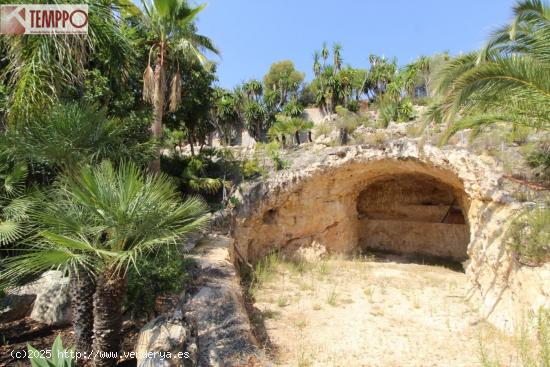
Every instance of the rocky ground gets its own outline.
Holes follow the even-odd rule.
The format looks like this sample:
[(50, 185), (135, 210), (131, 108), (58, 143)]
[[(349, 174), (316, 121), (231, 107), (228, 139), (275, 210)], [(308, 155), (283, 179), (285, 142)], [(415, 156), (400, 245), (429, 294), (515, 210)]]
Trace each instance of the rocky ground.
[(273, 261), (261, 271), (259, 284), (251, 286), (256, 310), (253, 321), (258, 328), (265, 331), (266, 347), (278, 366), (367, 366), (371, 367), (426, 366), (481, 366), (481, 349), (490, 354), (498, 350), (498, 359), (507, 366), (517, 366), (517, 358), (509, 340), (487, 324), (479, 323), (473, 308), (464, 301), (466, 278), (464, 273), (441, 266), (433, 266), (410, 263), (400, 258), (384, 259), (367, 257), (348, 260), (336, 258), (321, 260), (315, 263)]

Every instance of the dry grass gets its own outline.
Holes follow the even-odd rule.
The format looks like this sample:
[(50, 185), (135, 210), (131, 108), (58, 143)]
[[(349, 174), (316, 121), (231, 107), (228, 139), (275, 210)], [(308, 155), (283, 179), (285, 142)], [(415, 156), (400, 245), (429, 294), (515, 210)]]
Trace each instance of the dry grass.
[[(273, 311), (277, 317), (263, 317), (263, 324), (274, 347), (273, 356), (277, 366), (480, 366), (479, 334), (481, 326), (472, 326), (470, 322), (478, 318), (461, 296), (466, 292), (466, 275), (441, 267), (376, 261), (370, 257), (359, 256), (352, 259), (337, 257), (326, 259), (313, 263), (290, 261), (277, 257), (272, 257), (261, 266), (261, 282), (256, 283), (255, 306), (268, 316)], [(485, 345), (499, 351), (504, 357), (512, 344), (500, 335), (488, 335), (484, 340)]]

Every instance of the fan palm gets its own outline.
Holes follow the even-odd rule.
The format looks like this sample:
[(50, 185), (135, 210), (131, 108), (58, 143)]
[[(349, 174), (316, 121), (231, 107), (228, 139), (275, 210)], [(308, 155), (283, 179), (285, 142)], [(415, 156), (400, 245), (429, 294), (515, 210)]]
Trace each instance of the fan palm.
[(465, 127), (478, 129), (498, 121), (546, 129), (550, 128), (550, 80), (548, 76), (550, 72), (550, 7), (544, 0), (521, 0), (513, 9), (515, 18), (512, 23), (495, 31), (481, 52), (461, 56), (450, 62), (439, 71), (437, 89), (442, 97), (436, 105), (429, 109), (430, 113), (427, 117), (428, 122), (437, 116), (450, 123), (447, 137)]
[[(165, 91), (169, 88), (168, 105), (169, 110), (173, 112), (180, 106), (182, 86), (179, 64), (181, 62), (199, 62), (205, 65), (206, 59), (204, 54), (207, 50), (218, 54), (218, 51), (209, 38), (196, 33), (194, 22), (198, 14), (204, 9), (205, 5), (191, 9), (185, 1), (177, 0), (157, 0), (152, 2), (148, 0), (142, 0), (144, 21), (154, 35), (149, 53), (148, 63), (143, 76), (143, 99), (153, 105), (154, 113), (154, 121), (151, 128), (154, 138), (160, 138), (162, 134), (162, 122), (165, 109)], [(156, 159), (150, 166), (151, 171), (160, 171), (160, 160)], [(170, 85), (167, 89), (167, 76), (170, 72)]]
[[(133, 158), (145, 163), (150, 160), (154, 146), (150, 143), (134, 145), (125, 141), (125, 132), (116, 121), (107, 119), (104, 112), (90, 106), (74, 104), (55, 105), (27, 123), (26, 126), (13, 126), (1, 136), (0, 146), (2, 146), (2, 162), (11, 162), (17, 159), (28, 161), (31, 167), (35, 166), (39, 167), (48, 166), (52, 171), (72, 173), (78, 170), (80, 166), (89, 163), (96, 163), (107, 158), (116, 160)], [(93, 310), (93, 296), (95, 289), (95, 279), (89, 272), (76, 269), (71, 275), (71, 300), (73, 327), (75, 332), (75, 342), (79, 351), (88, 351), (92, 346)], [(12, 165), (13, 168), (22, 167), (12, 171), (21, 173), (3, 176), (7, 194), (11, 194), (3, 210), (4, 218), (3, 226), (7, 239), (10, 230), (10, 245), (14, 244), (14, 239), (21, 239), (28, 236), (30, 227), (27, 223), (28, 207), (36, 207), (36, 197), (21, 196), (22, 186), (15, 183), (23, 181), (26, 165)], [(10, 277), (12, 285), (28, 280), (25, 274), (20, 277)]]
[[(163, 174), (149, 176), (144, 174), (133, 164), (122, 164), (116, 170), (110, 162), (106, 161), (94, 168), (85, 167), (76, 175), (63, 175), (51, 196), (33, 216), (43, 229), (36, 244), (28, 251), (21, 255), (7, 259), (6, 264), (7, 269), (2, 275), (2, 279), (7, 279), (31, 272), (38, 272), (53, 268), (60, 268), (77, 275), (90, 274), (97, 276), (96, 289), (93, 296), (94, 304), (93, 326), (94, 334), (94, 350), (100, 352), (114, 352), (120, 349), (121, 312), (125, 293), (127, 269), (136, 264), (136, 259), (154, 252), (163, 246), (174, 245), (185, 235), (204, 226), (206, 222), (206, 206), (199, 198), (189, 198), (182, 202), (172, 181)], [(115, 366), (116, 358), (100, 358), (99, 354), (94, 361), (96, 366)]]

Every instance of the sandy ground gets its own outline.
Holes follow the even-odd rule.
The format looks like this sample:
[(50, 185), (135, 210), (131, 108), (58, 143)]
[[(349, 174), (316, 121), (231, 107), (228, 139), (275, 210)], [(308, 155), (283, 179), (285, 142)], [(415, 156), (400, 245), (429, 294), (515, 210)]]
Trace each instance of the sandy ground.
[(508, 366), (516, 365), (517, 356), (513, 351), (510, 340), (484, 323), (472, 324), (477, 318), (475, 312), (463, 299), (466, 289), (466, 274), (443, 267), (398, 262), (367, 257), (353, 260), (337, 259), (322, 260), (316, 263), (291, 263), (279, 261), (261, 275), (262, 279), (252, 290), (258, 312), (253, 321), (259, 329), (264, 328), (269, 340), (266, 346), (278, 366), (379, 366), (383, 367), (420, 366), (481, 366), (481, 348), (490, 354), (497, 352), (499, 361)]

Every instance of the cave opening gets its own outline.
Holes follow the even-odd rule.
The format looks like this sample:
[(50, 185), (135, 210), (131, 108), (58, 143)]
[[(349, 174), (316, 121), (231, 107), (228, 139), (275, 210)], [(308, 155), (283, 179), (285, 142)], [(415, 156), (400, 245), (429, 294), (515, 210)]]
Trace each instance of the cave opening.
[(402, 256), (404, 261), (445, 265), (455, 269), (462, 268), (459, 264), (468, 259), (467, 249), (470, 238), (470, 233), (465, 214), (468, 203), (464, 192), (441, 181), (427, 174), (408, 173), (383, 176), (369, 182), (357, 196), (356, 205), (358, 220), (358, 247), (365, 252), (383, 253)]

